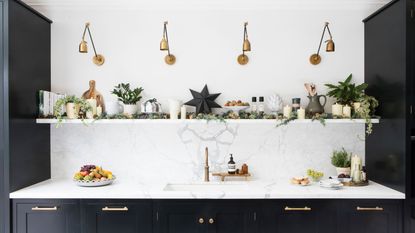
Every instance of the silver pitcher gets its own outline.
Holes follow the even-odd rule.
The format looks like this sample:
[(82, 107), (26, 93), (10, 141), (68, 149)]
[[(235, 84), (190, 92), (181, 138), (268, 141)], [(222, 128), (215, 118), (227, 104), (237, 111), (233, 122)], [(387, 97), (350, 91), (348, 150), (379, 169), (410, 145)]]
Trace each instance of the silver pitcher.
[(141, 109), (142, 113), (161, 113), (162, 111), (162, 109), (161, 104), (156, 101), (158, 100), (154, 98), (146, 101), (141, 104)]

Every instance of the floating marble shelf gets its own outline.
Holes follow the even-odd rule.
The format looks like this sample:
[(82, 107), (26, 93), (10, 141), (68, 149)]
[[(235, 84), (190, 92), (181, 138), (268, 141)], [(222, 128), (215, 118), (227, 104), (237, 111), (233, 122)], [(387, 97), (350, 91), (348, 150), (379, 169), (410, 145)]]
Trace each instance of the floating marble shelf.
[[(168, 124), (191, 123), (224, 123), (217, 120), (210, 120), (210, 121), (194, 119), (190, 120), (181, 120), (159, 119), (103, 119), (97, 120), (87, 119), (83, 120), (77, 119), (71, 120), (65, 119), (59, 124)], [(229, 119), (224, 121), (227, 123), (238, 124), (277, 124), (282, 122), (281, 120), (277, 120), (273, 119), (269, 120), (261, 119), (253, 119), (255, 120), (247, 119)], [(346, 124), (364, 124), (366, 120), (362, 119), (325, 119), (326, 124), (339, 124), (337, 123)], [(39, 124), (57, 124), (59, 123), (57, 119), (42, 119), (40, 118), (35, 120)], [(303, 120), (295, 120), (288, 123), (289, 124), (317, 123), (320, 124), (318, 120), (305, 119)], [(379, 123), (379, 119), (372, 119), (371, 122), (375, 124), (375, 123)]]

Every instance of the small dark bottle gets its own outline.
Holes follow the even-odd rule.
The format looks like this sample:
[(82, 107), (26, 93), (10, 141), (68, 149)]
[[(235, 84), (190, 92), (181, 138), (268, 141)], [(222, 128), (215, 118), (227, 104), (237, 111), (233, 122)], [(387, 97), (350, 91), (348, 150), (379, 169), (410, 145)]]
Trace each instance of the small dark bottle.
[(228, 163), (228, 173), (231, 174), (236, 174), (236, 165), (233, 159), (233, 155), (231, 153), (230, 155), (230, 161)]

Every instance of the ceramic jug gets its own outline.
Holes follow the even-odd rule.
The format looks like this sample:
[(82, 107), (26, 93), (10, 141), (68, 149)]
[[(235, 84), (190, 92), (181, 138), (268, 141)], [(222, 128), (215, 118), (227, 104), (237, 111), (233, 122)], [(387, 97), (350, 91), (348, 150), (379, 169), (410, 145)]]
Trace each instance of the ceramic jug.
[[(315, 95), (313, 96), (308, 96), (309, 100), (309, 103), (307, 107), (306, 108), (306, 112), (313, 115), (317, 113), (320, 114), (324, 113), (324, 107), (326, 103), (327, 99), (325, 95)], [(320, 98), (324, 98), (324, 102), (322, 105), (320, 102)]]

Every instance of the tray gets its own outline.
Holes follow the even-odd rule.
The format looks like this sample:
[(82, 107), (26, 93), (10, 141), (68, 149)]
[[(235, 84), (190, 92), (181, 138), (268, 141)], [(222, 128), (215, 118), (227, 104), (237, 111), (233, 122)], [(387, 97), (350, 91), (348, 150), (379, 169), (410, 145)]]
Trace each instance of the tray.
[(224, 173), (212, 173), (212, 176), (217, 176), (221, 177), (221, 181), (225, 181), (225, 178), (228, 177), (244, 177), (246, 181), (247, 179), (248, 181), (248, 177), (252, 176), (251, 175), (250, 173), (244, 174), (231, 174), (223, 172)]

